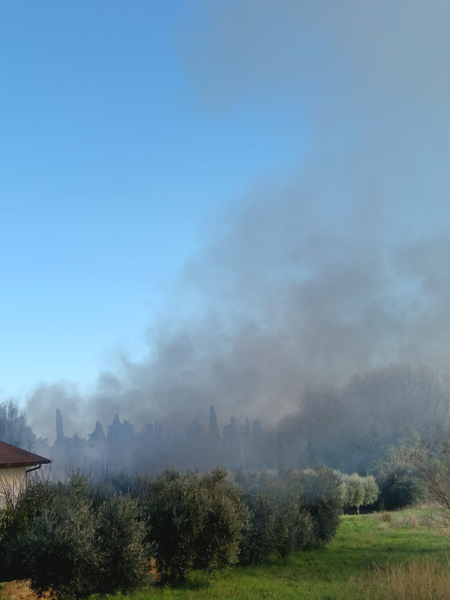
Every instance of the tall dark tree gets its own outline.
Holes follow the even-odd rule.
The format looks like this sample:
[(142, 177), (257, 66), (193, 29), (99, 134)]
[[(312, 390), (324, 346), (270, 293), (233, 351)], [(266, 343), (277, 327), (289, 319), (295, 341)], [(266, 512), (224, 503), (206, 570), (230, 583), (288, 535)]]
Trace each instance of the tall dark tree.
[(212, 404), (210, 408), (209, 425), (209, 429), (208, 433), (211, 438), (216, 440), (220, 440), (220, 435), (218, 427), (216, 414), (215, 409), (213, 405)]
[(97, 419), (95, 428), (89, 435), (89, 441), (93, 443), (101, 443), (105, 441), (106, 437), (102, 426), (100, 422)]
[(108, 431), (107, 440), (112, 443), (120, 441), (123, 426), (117, 414), (116, 414), (111, 425), (108, 427)]
[(56, 441), (58, 442), (62, 442), (64, 438), (63, 420), (61, 412), (59, 408), (57, 408), (56, 411)]
[(233, 416), (228, 424), (225, 425), (223, 429), (223, 446), (227, 463), (233, 468), (244, 468), (244, 460), (241, 441), (241, 431), (235, 417)]

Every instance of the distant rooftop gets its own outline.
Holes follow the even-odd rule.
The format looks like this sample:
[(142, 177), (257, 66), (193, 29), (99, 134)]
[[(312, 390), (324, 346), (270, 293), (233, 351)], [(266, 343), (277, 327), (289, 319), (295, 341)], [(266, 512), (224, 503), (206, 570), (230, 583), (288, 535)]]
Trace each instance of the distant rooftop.
[(40, 456), (7, 443), (0, 441), (0, 469), (18, 467), (28, 467), (51, 463), (51, 460)]

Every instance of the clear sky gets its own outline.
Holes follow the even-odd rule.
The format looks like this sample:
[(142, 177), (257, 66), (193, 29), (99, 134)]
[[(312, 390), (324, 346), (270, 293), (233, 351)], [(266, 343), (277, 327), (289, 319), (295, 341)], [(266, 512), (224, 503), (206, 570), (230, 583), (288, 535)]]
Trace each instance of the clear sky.
[(237, 201), (262, 177), (281, 174), (300, 162), (308, 142), (308, 127), (298, 106), (292, 107), (288, 98), (263, 96), (234, 103), (228, 110), (217, 111), (205, 105), (192, 84), (180, 39), (198, 34), (185, 0), (71, 0), (3, 0), (0, 4), (0, 394), (21, 396), (40, 381), (75, 381), (83, 386), (93, 381), (118, 347), (137, 357), (145, 352), (145, 333), (162, 307), (164, 285), (174, 277), (187, 258), (197, 251), (209, 220), (231, 201)]

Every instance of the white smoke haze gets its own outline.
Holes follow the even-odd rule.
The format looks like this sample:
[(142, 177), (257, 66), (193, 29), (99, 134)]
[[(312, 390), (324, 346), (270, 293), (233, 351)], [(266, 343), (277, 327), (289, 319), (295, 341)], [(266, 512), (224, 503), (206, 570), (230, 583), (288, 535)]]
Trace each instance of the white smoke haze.
[(117, 413), (138, 428), (151, 420), (182, 428), (195, 417), (206, 421), (210, 404), (214, 404), (220, 420), (251, 415), (273, 425), (300, 407), (303, 392), (324, 386), (340, 386), (356, 373), (395, 362), (430, 366), (445, 374), (449, 371), (450, 307), (449, 231), (450, 79), (450, 4), (437, 0), (343, 1), (233, 0), (222, 3), (199, 0), (179, 22), (179, 53), (194, 94), (203, 110), (219, 115), (253, 99), (282, 108), (286, 100), (298, 108), (292, 119), (307, 119), (311, 137), (309, 156), (282, 180), (266, 177), (254, 183), (245, 197), (230, 200), (230, 208), (218, 217), (201, 254), (191, 259), (173, 286), (173, 296), (167, 299), (174, 312), (164, 313), (149, 333), (149, 358), (137, 363), (123, 358), (120, 368), (101, 374), (90, 392), (81, 395), (73, 384), (41, 384), (28, 396), (28, 419), (36, 432), (54, 440), (54, 411), (60, 407), (67, 432), (86, 435), (99, 419), (106, 427)]

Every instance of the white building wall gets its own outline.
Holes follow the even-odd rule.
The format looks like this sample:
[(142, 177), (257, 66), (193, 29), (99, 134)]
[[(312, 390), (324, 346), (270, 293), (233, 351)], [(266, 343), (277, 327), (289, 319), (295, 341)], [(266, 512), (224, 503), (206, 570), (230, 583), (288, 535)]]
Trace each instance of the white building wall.
[(4, 506), (9, 501), (14, 501), (19, 495), (26, 485), (26, 467), (18, 467), (14, 468), (6, 468), (0, 469), (0, 505)]

